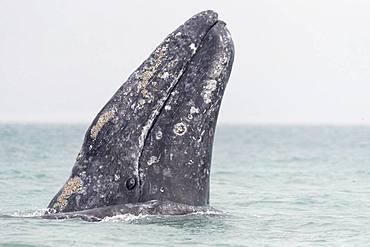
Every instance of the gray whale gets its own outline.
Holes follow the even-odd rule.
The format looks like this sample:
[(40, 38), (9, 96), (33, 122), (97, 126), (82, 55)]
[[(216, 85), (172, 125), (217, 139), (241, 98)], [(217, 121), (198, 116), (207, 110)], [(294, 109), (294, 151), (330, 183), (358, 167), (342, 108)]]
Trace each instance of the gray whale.
[(64, 185), (50, 202), (44, 218), (60, 218), (77, 217), (89, 220), (99, 220), (105, 217), (123, 213), (180, 214), (206, 210), (209, 205), (209, 187), (213, 140), (219, 110), (224, 91), (230, 75), (234, 57), (234, 45), (225, 23), (219, 20), (216, 13), (212, 11), (204, 11), (192, 17), (168, 36), (139, 67), (117, 91), (95, 118), (86, 133), (82, 147), (77, 157), (70, 176)]

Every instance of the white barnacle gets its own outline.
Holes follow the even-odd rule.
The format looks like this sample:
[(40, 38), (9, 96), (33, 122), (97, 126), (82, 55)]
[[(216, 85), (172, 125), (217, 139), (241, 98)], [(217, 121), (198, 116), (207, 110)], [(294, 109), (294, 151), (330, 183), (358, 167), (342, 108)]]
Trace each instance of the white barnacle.
[(137, 108), (140, 109), (142, 109), (145, 103), (146, 103), (145, 100), (146, 99), (140, 98), (137, 104)]
[(175, 90), (171, 92), (172, 97), (173, 96), (179, 93), (177, 90)]
[(159, 158), (155, 156), (151, 156), (148, 160), (147, 162), (148, 166), (150, 166), (155, 163), (158, 163), (159, 162)]
[(133, 74), (133, 76), (136, 78), (134, 79), (139, 79), (141, 75), (140, 75), (139, 71), (135, 71)]
[(199, 109), (193, 106), (191, 106), (190, 110), (190, 114), (192, 114), (199, 113)]
[(192, 42), (189, 46), (192, 51), (192, 52), (194, 55), (197, 49), (196, 45), (193, 43)]
[(119, 174), (115, 174), (114, 177), (114, 181), (118, 181), (120, 179), (120, 175)]
[(188, 114), (188, 118), (189, 120), (193, 119), (193, 114), (198, 113), (199, 113), (199, 109), (193, 106), (191, 106), (189, 112), (191, 113)]
[(178, 60), (176, 59), (172, 60), (171, 61), (167, 63), (167, 68), (173, 68), (178, 62)]
[(147, 99), (148, 103), (151, 103), (153, 101), (154, 97), (152, 93), (145, 89), (146, 90), (142, 90), (142, 94), (144, 99)]
[(171, 110), (171, 106), (170, 105), (166, 105), (164, 108), (166, 111)]
[(212, 92), (217, 89), (217, 81), (213, 79), (210, 79), (206, 81), (206, 85), (202, 88), (204, 89), (202, 93), (202, 95), (203, 99), (206, 104), (209, 104), (211, 101)]
[(200, 135), (199, 139), (196, 141), (199, 143), (202, 141), (205, 130), (203, 130)]
[(165, 79), (169, 77), (169, 73), (167, 72), (163, 72), (160, 77), (163, 79)]
[(218, 64), (214, 65), (213, 73), (213, 77), (220, 77), (221, 73), (222, 73), (222, 69), (223, 69), (221, 64)]
[(161, 132), (160, 130), (156, 132), (155, 136), (156, 140), (160, 140), (161, 139), (163, 135), (162, 130)]
[(181, 136), (185, 134), (187, 130), (187, 127), (185, 123), (181, 122), (176, 124), (175, 123), (173, 130), (173, 132), (177, 135)]
[(97, 138), (98, 134), (105, 124), (109, 122), (115, 115), (117, 111), (117, 109), (116, 108), (112, 108), (112, 109), (108, 111), (101, 114), (98, 120), (95, 125), (91, 128), (90, 133), (90, 137), (94, 140)]
[(214, 60), (212, 64), (213, 70), (213, 77), (215, 78), (220, 77), (220, 76), (224, 69), (224, 65), (227, 63), (228, 59), (228, 55), (225, 53), (224, 53), (220, 55), (218, 59)]
[(222, 35), (219, 35), (219, 38), (222, 43), (223, 41), (223, 39)]
[(77, 161), (81, 159), (84, 155), (82, 148), (81, 150), (78, 154), (76, 160)]
[(143, 180), (145, 177), (145, 175), (142, 169), (140, 169), (139, 172), (139, 176), (140, 180)]

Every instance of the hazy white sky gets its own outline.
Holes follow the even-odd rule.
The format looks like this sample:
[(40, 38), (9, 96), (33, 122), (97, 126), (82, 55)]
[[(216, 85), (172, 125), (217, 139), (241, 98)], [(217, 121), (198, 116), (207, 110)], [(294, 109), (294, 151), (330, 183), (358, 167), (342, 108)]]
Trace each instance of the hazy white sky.
[(166, 36), (191, 16), (203, 10), (212, 9), (219, 13), (219, 18), (225, 21), (232, 34), (236, 48), (234, 67), (222, 105), (219, 121), (225, 123), (295, 123), (370, 124), (370, 1), (349, 0), (241, 1), (206, 1), (192, 0), (180, 1), (75, 1), (38, 1), (0, 0), (0, 121), (90, 122), (106, 102), (135, 69)]

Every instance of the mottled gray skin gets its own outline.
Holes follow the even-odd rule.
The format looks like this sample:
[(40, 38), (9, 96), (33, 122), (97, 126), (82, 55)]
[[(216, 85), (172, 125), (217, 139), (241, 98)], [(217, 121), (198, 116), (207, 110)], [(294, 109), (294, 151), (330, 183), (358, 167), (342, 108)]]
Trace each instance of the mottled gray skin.
[[(81, 211), (93, 214), (109, 216), (119, 208), (126, 212), (126, 204), (139, 204), (154, 200), (158, 202), (153, 208), (163, 204), (159, 202), (167, 201), (166, 205), (173, 205), (202, 206), (209, 205), (209, 179), (214, 133), (221, 100), (230, 74), (233, 61), (234, 49), (230, 35), (223, 22), (217, 20), (217, 14), (211, 11), (205, 11), (194, 16), (167, 37), (121, 87), (99, 113), (87, 131), (83, 145), (74, 165), (71, 176), (63, 187), (53, 198), (48, 207), (47, 217), (59, 218), (69, 212)], [(73, 213), (74, 216), (82, 213)], [(158, 208), (155, 212), (161, 212)], [(172, 212), (167, 210), (168, 215)]]
[(140, 201), (164, 199), (190, 205), (200, 206), (209, 204), (209, 180), (213, 141), (216, 123), (221, 101), (230, 73), (233, 60), (233, 44), (223, 22), (219, 22), (213, 26), (204, 39), (202, 45), (195, 54), (186, 71), (174, 89), (148, 135), (139, 161), (142, 186)]

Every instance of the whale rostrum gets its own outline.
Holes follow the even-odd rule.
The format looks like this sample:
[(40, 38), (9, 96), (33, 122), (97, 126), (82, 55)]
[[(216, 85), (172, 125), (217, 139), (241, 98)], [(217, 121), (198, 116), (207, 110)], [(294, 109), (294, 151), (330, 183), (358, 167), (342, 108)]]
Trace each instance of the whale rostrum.
[[(146, 210), (150, 213), (177, 214), (191, 212), (209, 204), (209, 187), (213, 140), (219, 110), (224, 91), (231, 72), (234, 56), (234, 48), (232, 40), (225, 23), (219, 20), (216, 13), (212, 11), (204, 11), (192, 17), (168, 36), (139, 67), (117, 91), (95, 118), (86, 133), (82, 147), (77, 157), (70, 177), (50, 202), (44, 218), (61, 218), (73, 215), (83, 218), (88, 214), (90, 218), (98, 219), (117, 213), (127, 212), (127, 208), (141, 209), (146, 208), (157, 208), (157, 210)], [(138, 205), (151, 205), (145, 207)]]

